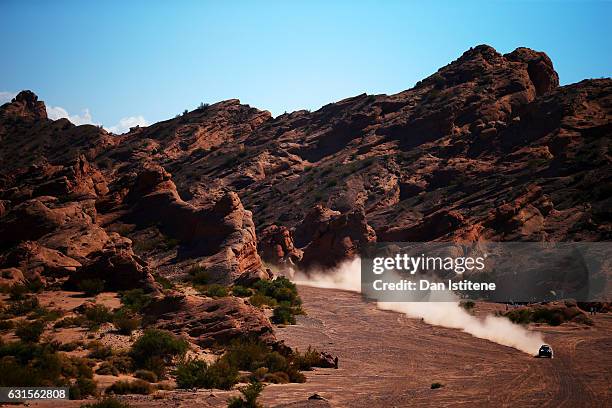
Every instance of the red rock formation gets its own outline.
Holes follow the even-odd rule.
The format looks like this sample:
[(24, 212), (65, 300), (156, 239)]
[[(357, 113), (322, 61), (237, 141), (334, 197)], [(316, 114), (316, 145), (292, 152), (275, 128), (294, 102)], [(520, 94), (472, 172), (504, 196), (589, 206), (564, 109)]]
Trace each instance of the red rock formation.
[(75, 289), (79, 289), (79, 284), (85, 280), (103, 280), (105, 290), (114, 291), (141, 288), (149, 292), (159, 292), (159, 286), (155, 281), (149, 270), (147, 262), (135, 255), (132, 249), (130, 240), (125, 238), (119, 238), (116, 234), (113, 240), (111, 240), (103, 250), (90, 255), (90, 260), (69, 277), (67, 283), (67, 287)]
[(283, 226), (271, 225), (263, 230), (259, 237), (259, 251), (263, 260), (273, 264), (284, 264), (288, 263), (292, 265), (300, 261), (302, 257), (302, 251), (295, 247), (291, 232), (288, 228)]
[(20, 92), (10, 103), (5, 104), (0, 107), (0, 118), (5, 120), (9, 119), (36, 120), (47, 119), (46, 107), (42, 101), (38, 101), (38, 97), (30, 90)]
[(0, 259), (0, 268), (18, 268), (23, 274), (25, 278), (31, 281), (40, 279), (44, 282), (51, 281), (68, 276), (74, 273), (82, 265), (77, 261), (67, 256), (58, 251), (44, 247), (35, 242), (27, 241), (21, 243), (3, 255)]
[(199, 259), (198, 264), (205, 269), (214, 280), (225, 283), (229, 283), (238, 280), (247, 281), (260, 278), (268, 278), (268, 274), (265, 270), (257, 252), (257, 239), (251, 213), (244, 208), (237, 194), (232, 192), (226, 193), (210, 208), (199, 208), (183, 201), (180, 197), (168, 173), (160, 167), (152, 167), (138, 174), (136, 181), (126, 198), (126, 202), (132, 205), (129, 219), (143, 225), (158, 223), (164, 233), (181, 241), (184, 245), (182, 255)]
[[(348, 213), (332, 216), (326, 223), (320, 224), (314, 233), (311, 241), (304, 249), (304, 254), (299, 266), (306, 269), (315, 268), (333, 268), (343, 261), (357, 256), (367, 244), (372, 243), (376, 241), (376, 234), (372, 228), (368, 225), (363, 210), (358, 209)], [(317, 209), (317, 212), (322, 212)]]
[(272, 326), (261, 310), (252, 306), (243, 298), (225, 297), (216, 299), (193, 296), (187, 296), (177, 293), (173, 295), (168, 295), (154, 302), (143, 311), (145, 315), (143, 324), (188, 335), (198, 344), (203, 347), (217, 346), (229, 343), (232, 339), (241, 338), (257, 337), (264, 342), (270, 343), (274, 341)]

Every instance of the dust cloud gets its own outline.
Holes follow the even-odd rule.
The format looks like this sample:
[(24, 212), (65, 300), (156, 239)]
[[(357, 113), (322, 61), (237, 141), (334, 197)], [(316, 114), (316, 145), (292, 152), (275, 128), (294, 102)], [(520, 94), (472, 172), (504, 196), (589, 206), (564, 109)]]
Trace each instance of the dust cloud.
[[(426, 323), (461, 330), (476, 337), (488, 340), (502, 345), (511, 347), (532, 355), (537, 354), (540, 345), (544, 343), (541, 333), (530, 331), (519, 325), (513, 323), (506, 318), (491, 315), (481, 318), (472, 315), (460, 306), (458, 301), (435, 301), (422, 302), (377, 302), (377, 307), (382, 310), (389, 310), (402, 313), (412, 318), (422, 318)], [(333, 271), (317, 272), (312, 272), (307, 275), (298, 271), (293, 273), (292, 279), (297, 284), (322, 288), (331, 288), (357, 292), (361, 292), (360, 265), (360, 259), (356, 258), (341, 265)]]

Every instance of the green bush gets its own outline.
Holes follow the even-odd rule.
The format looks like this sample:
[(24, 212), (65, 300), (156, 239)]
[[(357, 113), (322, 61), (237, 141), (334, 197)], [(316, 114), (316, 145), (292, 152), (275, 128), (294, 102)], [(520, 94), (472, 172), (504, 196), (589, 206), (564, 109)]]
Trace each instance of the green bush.
[(187, 341), (174, 335), (170, 332), (156, 329), (147, 329), (144, 333), (132, 346), (130, 351), (130, 355), (134, 361), (137, 368), (143, 368), (148, 369), (156, 373), (159, 377), (163, 377), (165, 365), (169, 364), (173, 358), (184, 355), (188, 349), (189, 346)]
[(195, 284), (200, 285), (207, 285), (210, 281), (210, 276), (204, 267), (196, 264), (191, 267), (188, 271), (188, 273), (191, 277), (191, 281)]
[(80, 291), (84, 292), (85, 295), (90, 296), (94, 296), (104, 291), (105, 283), (102, 279), (85, 279), (79, 282), (77, 286)]
[(143, 289), (133, 289), (119, 292), (120, 299), (124, 309), (125, 308), (135, 312), (139, 312), (151, 302), (151, 296), (145, 293)]
[(277, 303), (275, 299), (267, 296), (259, 292), (258, 292), (254, 294), (249, 298), (250, 303), (254, 306), (259, 307), (266, 305), (272, 306), (273, 307), (277, 305)]
[(113, 314), (109, 308), (103, 305), (95, 305), (85, 309), (84, 315), (88, 322), (90, 326), (98, 326), (103, 323), (112, 322)]
[(118, 376), (119, 374), (123, 374), (131, 372), (133, 368), (133, 363), (132, 359), (128, 356), (124, 355), (115, 355), (107, 358), (107, 360), (101, 363), (100, 367), (96, 370), (96, 374), (103, 375), (111, 375)]
[(472, 300), (464, 300), (466, 301), (462, 301), (459, 303), (460, 307), (464, 308), (464, 309), (469, 311), (472, 310), (475, 306), (475, 302)]
[(137, 317), (125, 312), (121, 312), (115, 314), (113, 321), (116, 328), (120, 334), (129, 335), (135, 330), (139, 328), (141, 323), (141, 319)]
[(93, 379), (84, 377), (78, 377), (75, 383), (69, 387), (69, 393), (70, 399), (77, 400), (83, 399), (88, 396), (97, 396), (97, 384)]
[(290, 382), (289, 375), (285, 372), (276, 372), (272, 373), (266, 373), (263, 377), (263, 381), (275, 384), (283, 384), (288, 383)]
[(272, 322), (276, 324), (295, 324), (296, 322), (294, 315), (294, 308), (290, 306), (291, 305), (283, 301), (279, 306), (275, 307), (273, 311)]
[(263, 366), (266, 355), (272, 351), (266, 345), (254, 339), (239, 339), (231, 342), (222, 358), (227, 361), (232, 366), (242, 370), (254, 371), (258, 368)]
[(27, 314), (35, 310), (40, 307), (39, 302), (37, 298), (33, 296), (29, 296), (21, 300), (16, 300), (11, 302), (6, 310), (7, 313), (14, 316), (22, 316)]
[(25, 342), (32, 343), (38, 342), (44, 330), (45, 326), (44, 322), (38, 320), (30, 323), (28, 322), (20, 322), (17, 327), (15, 331), (15, 335), (21, 340)]
[(206, 377), (208, 366), (204, 360), (196, 359), (188, 359), (177, 364), (176, 371), (176, 379), (177, 387), (185, 389), (196, 388), (201, 388), (208, 384)]
[(77, 341), (72, 341), (70, 342), (61, 344), (58, 349), (59, 351), (70, 352), (75, 350), (81, 346), (81, 343)]
[(163, 289), (174, 289), (175, 287), (174, 282), (173, 284), (170, 280), (163, 276), (156, 273), (152, 273), (153, 277), (154, 277), (155, 281), (161, 285)]
[(114, 383), (105, 390), (106, 393), (113, 393), (118, 395), (131, 394), (149, 394), (154, 391), (154, 387), (149, 383), (139, 379), (131, 381), (125, 380), (121, 380)]
[(157, 375), (153, 372), (148, 370), (141, 370), (143, 369), (135, 371), (134, 376), (135, 377), (142, 380), (152, 383), (157, 383), (158, 379)]
[(221, 285), (215, 284), (213, 284), (209, 286), (202, 292), (207, 296), (214, 297), (223, 297), (228, 296), (228, 289), (225, 287)]
[(241, 297), (246, 297), (250, 296), (252, 292), (251, 291), (250, 289), (240, 285), (236, 285), (232, 287), (232, 293), (234, 296)]
[(302, 355), (297, 349), (293, 354), (293, 360), (297, 368), (302, 371), (306, 370), (310, 370), (314, 367), (322, 367), (324, 366), (322, 357), (320, 352), (316, 349), (309, 346), (306, 351)]
[(26, 298), (26, 294), (30, 292), (29, 288), (24, 284), (17, 283), (12, 285), (8, 288), (9, 298), (11, 300), (22, 300)]
[(252, 381), (248, 386), (239, 388), (242, 395), (241, 397), (231, 397), (228, 401), (228, 408), (261, 408), (264, 406), (256, 401), (264, 388), (263, 384), (256, 381)]
[(197, 359), (190, 359), (177, 364), (176, 375), (177, 386), (180, 388), (205, 388), (230, 389), (238, 380), (238, 370), (227, 361), (223, 359), (219, 359), (209, 366), (205, 361)]
[[(5, 343), (0, 340), (0, 386), (70, 386), (71, 379), (84, 378), (92, 378), (93, 374), (88, 359), (69, 357), (62, 353), (57, 352), (58, 343), (26, 343), (21, 341)], [(84, 391), (86, 384), (82, 380)]]
[(126, 402), (122, 402), (115, 398), (107, 397), (93, 403), (84, 404), (79, 407), (82, 408), (132, 408), (132, 406)]
[(88, 357), (91, 358), (103, 360), (109, 358), (113, 353), (112, 346), (107, 346), (98, 341), (91, 341), (87, 346), (89, 352)]
[(435, 383), (432, 383), (430, 388), (433, 389), (438, 389), (444, 386), (442, 385), (444, 384), (442, 384), (438, 382), (433, 382)]

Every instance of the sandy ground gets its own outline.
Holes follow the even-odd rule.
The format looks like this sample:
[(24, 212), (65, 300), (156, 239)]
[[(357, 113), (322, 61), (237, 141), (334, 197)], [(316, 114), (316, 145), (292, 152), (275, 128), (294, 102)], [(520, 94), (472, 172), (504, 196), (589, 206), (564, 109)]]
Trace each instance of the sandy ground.
[[(537, 359), (514, 349), (476, 338), (457, 330), (431, 326), (416, 319), (410, 319), (398, 313), (378, 310), (373, 304), (364, 302), (358, 294), (336, 290), (299, 287), (308, 315), (299, 317), (297, 325), (277, 329), (277, 336), (291, 346), (302, 350), (311, 345), (339, 356), (340, 369), (320, 369), (306, 373), (308, 381), (302, 384), (268, 385), (260, 399), (266, 407), (469, 407), (599, 407), (612, 406), (612, 315), (594, 316), (595, 325), (591, 327), (569, 324), (558, 327), (537, 327), (555, 350), (555, 359)], [(156, 396), (131, 396), (124, 398), (139, 407), (225, 407), (227, 397), (237, 392), (201, 390), (196, 392), (184, 391), (162, 391)], [(307, 401), (314, 392), (324, 397), (327, 401)], [(445, 386), (434, 390), (430, 389), (432, 382), (440, 382)], [(480, 311), (494, 309), (494, 305), (479, 305)], [(32, 403), (31, 406), (58, 406), (53, 403)], [(79, 402), (71, 401), (59, 406), (79, 406)]]

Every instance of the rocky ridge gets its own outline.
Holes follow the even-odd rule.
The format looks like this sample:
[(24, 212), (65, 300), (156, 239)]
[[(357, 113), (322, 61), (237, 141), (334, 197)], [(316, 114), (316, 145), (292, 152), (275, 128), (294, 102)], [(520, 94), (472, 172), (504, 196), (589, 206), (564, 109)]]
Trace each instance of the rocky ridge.
[[(262, 261), (305, 268), (328, 268), (359, 253), (361, 246), (373, 241), (486, 240), (610, 240), (610, 215), (612, 79), (586, 80), (562, 87), (547, 55), (523, 47), (504, 55), (485, 44), (471, 49), (410, 89), (394, 95), (360, 95), (323, 106), (315, 112), (299, 111), (276, 116), (233, 100), (200, 107), (175, 118), (117, 136), (92, 125), (75, 126), (65, 119), (48, 120), (44, 104), (29, 90), (0, 107), (0, 264), (3, 282), (39, 279), (46, 285), (73, 284), (104, 275), (107, 290), (142, 288), (161, 296), (162, 291), (153, 274), (180, 280), (191, 267), (206, 270), (213, 282), (228, 285), (272, 277)], [(235, 318), (226, 330), (234, 336), (242, 328), (267, 328), (262, 311), (245, 303), (226, 300)], [(195, 305), (184, 312), (186, 320), (194, 322), (192, 336), (208, 343), (208, 335), (198, 331), (202, 315), (212, 300), (203, 297), (180, 300)], [(255, 316), (244, 324), (241, 314)], [(222, 313), (213, 317), (223, 322)]]

